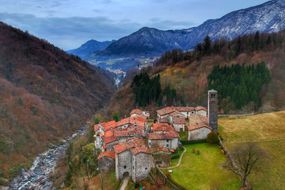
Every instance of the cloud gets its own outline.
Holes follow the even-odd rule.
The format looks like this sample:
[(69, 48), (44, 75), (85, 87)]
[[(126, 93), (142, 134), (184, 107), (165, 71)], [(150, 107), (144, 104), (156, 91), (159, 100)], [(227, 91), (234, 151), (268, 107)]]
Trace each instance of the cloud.
[(24, 14), (14, 14), (0, 13), (0, 20), (23, 30), (26, 30), (35, 35), (41, 38), (47, 39), (47, 40), (64, 49), (69, 49), (74, 48), (80, 45), (86, 41), (91, 39), (102, 40), (108, 40), (117, 39), (126, 35), (127, 35), (141, 27), (140, 24), (125, 20), (120, 22), (112, 20), (106, 17), (71, 17), (67, 18), (49, 17), (37, 17), (32, 15)]

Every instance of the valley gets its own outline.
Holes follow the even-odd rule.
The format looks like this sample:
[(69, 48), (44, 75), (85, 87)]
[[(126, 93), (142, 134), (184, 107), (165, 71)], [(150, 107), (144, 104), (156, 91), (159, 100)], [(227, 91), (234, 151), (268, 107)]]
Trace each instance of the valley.
[[(60, 40), (53, 36), (53, 42), (58, 40), (72, 50), (61, 49), (44, 39), (36, 37), (39, 31), (49, 35), (53, 32), (57, 31), (57, 27), (47, 24), (48, 29), (44, 32), (36, 27), (32, 34), (23, 27), (16, 28), (0, 21), (0, 190), (54, 189), (111, 189), (135, 190), (140, 189), (183, 190), (187, 189), (202, 190), (251, 190), (284, 189), (285, 164), (285, 100), (285, 0), (272, 0), (253, 7), (236, 10), (215, 19), (210, 19), (197, 26), (189, 23), (190, 28), (165, 30), (159, 23), (156, 27), (145, 27), (141, 24), (124, 19), (116, 21), (100, 15), (100, 8), (92, 10), (96, 17), (88, 17), (88, 12), (84, 13), (84, 18), (75, 14), (67, 18), (52, 16), (55, 21), (64, 20), (76, 26), (80, 33), (71, 37), (74, 41), (64, 41), (76, 30), (62, 23), (57, 25), (64, 34)], [(248, 171), (243, 172), (244, 167), (239, 165), (238, 152), (247, 160), (245, 147), (253, 144), (257, 147), (255, 155), (259, 156)], [(45, 17), (30, 15), (22, 20), (24, 26), (26, 21)], [(95, 24), (98, 29), (92, 36), (87, 28)], [(111, 34), (100, 29), (104, 26), (113, 30)], [(65, 3), (56, 3), (52, 6), (60, 6)], [(103, 7), (113, 4), (108, 1)], [(79, 47), (78, 42), (82, 43), (82, 38), (85, 42)], [(169, 25), (167, 20), (160, 22)], [(86, 18), (88, 26), (83, 23)], [(78, 48), (72, 49), (75, 43)], [(122, 26), (114, 26), (121, 22)], [(51, 10), (48, 15), (54, 15)], [(182, 24), (182, 18), (177, 19)], [(0, 13), (0, 19), (4, 16)], [(47, 23), (38, 26), (43, 27)], [(93, 39), (104, 39), (99, 41)]]

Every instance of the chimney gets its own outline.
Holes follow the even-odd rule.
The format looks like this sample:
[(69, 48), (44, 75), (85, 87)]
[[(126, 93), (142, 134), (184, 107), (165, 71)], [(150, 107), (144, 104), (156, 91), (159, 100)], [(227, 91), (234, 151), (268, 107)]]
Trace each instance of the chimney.
[(215, 90), (209, 90), (208, 93), (208, 121), (210, 126), (214, 132), (217, 132), (218, 130), (218, 92)]

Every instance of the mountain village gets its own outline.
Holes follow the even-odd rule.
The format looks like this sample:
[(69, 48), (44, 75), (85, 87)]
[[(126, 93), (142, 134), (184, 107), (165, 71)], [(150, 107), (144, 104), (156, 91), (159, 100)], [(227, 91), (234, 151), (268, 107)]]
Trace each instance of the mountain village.
[(179, 133), (186, 132), (188, 141), (194, 141), (206, 139), (208, 134), (212, 131), (217, 132), (218, 100), (218, 95), (216, 90), (210, 90), (208, 93), (208, 108), (202, 107), (167, 107), (157, 110), (157, 119), (153, 122), (149, 122), (150, 112), (135, 109), (131, 111), (130, 116), (119, 121), (110, 121), (94, 125), (95, 136), (95, 147), (101, 151), (98, 157), (98, 164), (101, 172), (106, 172), (115, 169), (116, 176), (117, 180), (121, 180), (125, 177), (130, 177), (135, 182), (145, 179), (153, 167), (169, 167), (170, 155), (175, 152), (177, 148), (181, 146)]

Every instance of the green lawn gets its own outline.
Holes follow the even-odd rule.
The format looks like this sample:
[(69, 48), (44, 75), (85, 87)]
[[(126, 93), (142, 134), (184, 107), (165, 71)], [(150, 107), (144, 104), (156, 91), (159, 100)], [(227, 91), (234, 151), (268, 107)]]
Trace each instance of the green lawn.
[[(224, 163), (226, 158), (222, 153), (218, 146), (211, 145), (204, 143), (200, 144), (184, 145), (187, 150), (182, 160), (181, 165), (177, 168), (173, 169), (171, 175), (172, 179), (181, 185), (188, 189), (195, 190), (210, 190), (214, 189), (225, 190), (235, 190), (239, 189), (239, 179), (233, 174), (227, 170), (222, 167), (223, 163)], [(193, 153), (193, 149), (197, 150), (199, 150), (200, 154)], [(175, 160), (171, 163), (177, 163)]]
[(219, 128), (220, 133), (224, 139), (224, 143), (229, 149), (236, 145), (240, 143), (251, 142), (255, 142), (262, 148), (267, 152), (267, 156), (261, 165), (262, 165), (262, 170), (254, 173), (250, 178), (250, 181), (254, 189), (263, 190), (273, 189), (276, 190), (285, 190), (285, 110), (280, 112), (268, 113), (251, 116), (235, 117), (221, 118), (219, 120), (220, 130)]

